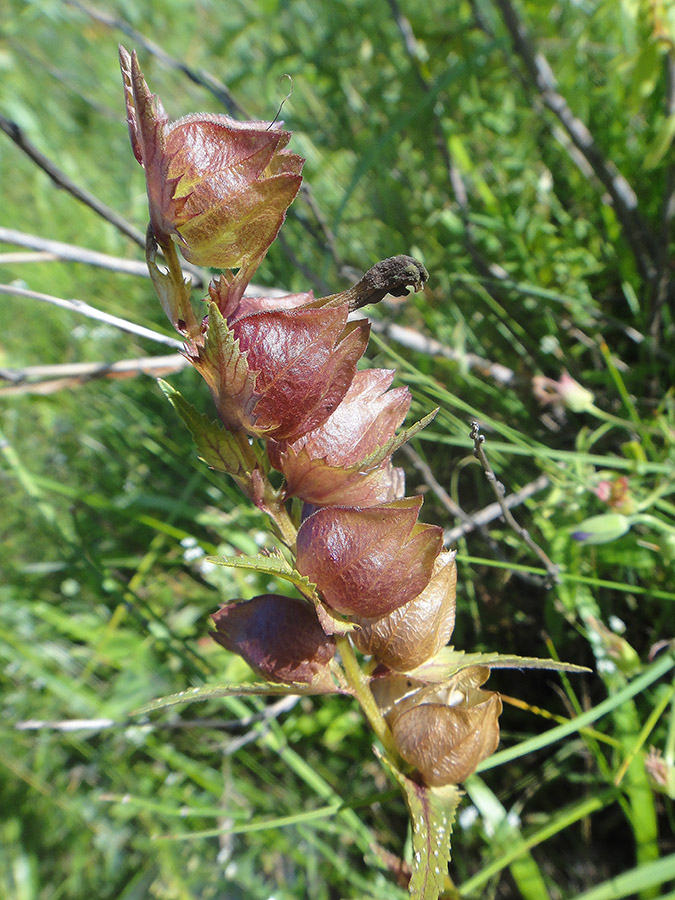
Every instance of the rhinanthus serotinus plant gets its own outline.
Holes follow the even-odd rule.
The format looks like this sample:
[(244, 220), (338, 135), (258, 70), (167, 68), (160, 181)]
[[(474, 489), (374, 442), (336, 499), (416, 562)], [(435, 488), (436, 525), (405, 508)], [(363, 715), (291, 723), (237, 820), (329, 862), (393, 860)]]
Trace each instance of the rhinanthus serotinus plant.
[[(376, 753), (403, 791), (413, 822), (409, 890), (413, 897), (435, 900), (446, 883), (452, 821), (460, 795), (458, 786), (498, 746), (500, 695), (481, 689), (494, 666), (561, 667), (551, 661), (466, 653), (448, 645), (454, 627), (457, 572), (454, 552), (443, 550), (441, 527), (420, 523), (421, 496), (405, 497), (404, 472), (391, 463), (392, 452), (429, 422), (434, 413), (397, 435), (412, 400), (407, 387), (390, 388), (394, 371), (356, 368), (369, 340), (369, 323), (349, 320), (349, 312), (385, 297), (420, 290), (428, 276), (423, 265), (404, 255), (378, 262), (350, 289), (316, 300), (310, 292), (273, 299), (246, 298), (246, 288), (277, 234), (300, 187), (303, 159), (288, 149), (291, 135), (276, 124), (237, 121), (225, 115), (195, 114), (170, 122), (159, 100), (149, 92), (135, 55), (119, 48), (133, 154), (145, 170), (150, 216), (145, 252), (152, 281), (168, 318), (185, 340), (184, 354), (208, 384), (220, 422), (198, 412), (167, 384), (163, 388), (193, 434), (201, 457), (209, 466), (232, 477), (250, 501), (269, 516), (271, 530), (283, 548), (258, 557), (218, 560), (224, 565), (255, 569), (293, 583), (297, 598), (272, 593), (224, 605), (213, 616), (215, 641), (242, 657), (262, 679), (254, 684), (204, 688), (203, 696), (237, 693), (342, 694), (357, 700), (377, 739)], [(202, 308), (195, 312), (175, 247), (191, 263), (223, 270), (211, 283)], [(272, 468), (282, 475), (280, 488), (269, 478)], [(157, 264), (160, 249), (166, 267)]]

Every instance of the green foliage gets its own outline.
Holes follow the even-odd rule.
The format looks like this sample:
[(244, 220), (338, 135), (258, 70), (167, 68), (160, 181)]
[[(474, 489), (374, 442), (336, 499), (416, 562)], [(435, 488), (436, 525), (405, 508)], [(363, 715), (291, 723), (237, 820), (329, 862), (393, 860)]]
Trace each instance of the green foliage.
[(443, 890), (446, 870), (450, 857), (450, 837), (457, 807), (461, 796), (457, 786), (427, 787), (414, 782), (392, 769), (392, 773), (403, 789), (411, 820), (413, 854), (409, 889), (412, 900), (422, 900), (426, 897), (439, 894)]
[[(535, 87), (513, 47), (496, 0), (399, 3), (416, 39), (405, 44), (392, 4), (261, 0), (194, 4), (115, 1), (105, 7), (187, 66), (221, 80), (252, 117), (272, 120), (291, 74), (294, 92), (282, 110), (312, 194), (300, 195), (256, 279), (276, 287), (334, 293), (383, 257), (413, 252), (431, 272), (425, 294), (379, 305), (369, 364), (395, 367), (415, 396), (410, 422), (440, 406), (433, 424), (415, 437), (415, 447), (449, 497), (470, 513), (495, 500), (471, 452), (470, 421), (480, 420), (490, 462), (509, 493), (541, 484), (513, 513), (559, 570), (559, 582), (546, 591), (542, 561), (498, 518), (482, 529), (455, 531), (459, 572), (456, 647), (516, 657), (553, 656), (595, 669), (592, 675), (494, 671), (489, 687), (521, 700), (502, 715), (503, 749), (485, 763), (458, 811), (450, 871), (463, 897), (568, 897), (671, 896), (674, 801), (644, 762), (650, 744), (675, 763), (671, 658), (652, 654), (673, 636), (675, 589), (675, 333), (668, 205), (673, 183), (673, 119), (669, 80), (675, 26), (669, 4), (602, 0), (581, 4), (523, 1), (516, 9), (555, 73), (560, 94), (634, 190), (659, 277), (646, 276), (627, 227)], [(221, 602), (284, 589), (269, 566), (213, 567), (205, 556), (255, 558), (269, 545), (265, 519), (225, 476), (206, 467), (152, 378), (139, 376), (74, 383), (52, 393), (4, 392), (1, 402), (0, 646), (3, 712), (0, 734), (0, 894), (11, 900), (177, 898), (403, 897), (391, 871), (404, 843), (405, 809), (370, 754), (371, 740), (345, 698), (218, 697), (137, 719), (130, 713), (160, 697), (215, 684), (246, 684), (251, 671), (207, 638), (208, 616)], [(1, 12), (0, 109), (68, 176), (145, 230), (147, 211), (143, 174), (129, 147), (117, 61), (119, 39), (137, 48), (148, 80), (178, 114), (223, 109), (211, 92), (144, 50), (140, 41), (64, 2), (9, 0)], [(137, 358), (159, 352), (150, 342), (28, 298), (0, 296), (0, 369)], [(3, 204), (0, 225), (129, 259), (142, 260), (142, 250), (61, 189), (0, 133)], [(166, 334), (165, 319), (148, 280), (78, 263), (1, 258), (0, 281), (83, 301)], [(190, 417), (213, 419), (208, 393), (192, 370), (168, 376)], [(593, 398), (576, 411), (561, 395), (538, 402), (535, 375), (558, 383), (566, 370)], [(434, 490), (428, 490), (423, 517), (454, 529), (456, 522)], [(590, 521), (600, 528), (592, 541), (574, 538)], [(410, 494), (423, 480), (408, 466)]]

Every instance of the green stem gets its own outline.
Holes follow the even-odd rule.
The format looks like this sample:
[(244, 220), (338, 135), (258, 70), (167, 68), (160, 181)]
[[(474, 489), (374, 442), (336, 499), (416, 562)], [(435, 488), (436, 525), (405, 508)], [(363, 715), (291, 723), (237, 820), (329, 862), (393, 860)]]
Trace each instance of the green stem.
[(150, 224), (146, 234), (146, 261), (149, 273), (163, 309), (176, 330), (194, 340), (201, 338), (201, 323), (195, 314), (190, 301), (190, 282), (184, 278), (174, 242), (170, 239), (165, 243), (160, 244), (168, 272), (161, 271), (156, 263), (158, 244)]
[(351, 641), (347, 635), (336, 635), (335, 639), (339, 651), (346, 680), (354, 696), (358, 701), (373, 731), (383, 747), (392, 764), (396, 765), (398, 754), (390, 731), (372, 694), (367, 677), (361, 668), (356, 657)]
[(279, 536), (283, 542), (289, 549), (294, 556), (296, 552), (297, 530), (284, 503), (281, 500), (278, 493), (274, 491), (274, 496), (271, 500), (268, 511), (277, 528)]

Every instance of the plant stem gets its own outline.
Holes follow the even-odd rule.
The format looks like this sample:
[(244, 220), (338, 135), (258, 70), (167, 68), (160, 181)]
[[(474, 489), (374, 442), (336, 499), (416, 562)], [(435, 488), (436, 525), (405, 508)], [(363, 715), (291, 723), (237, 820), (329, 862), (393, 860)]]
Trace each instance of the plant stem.
[(367, 677), (361, 668), (356, 657), (351, 641), (347, 635), (336, 635), (335, 639), (341, 658), (346, 680), (376, 736), (379, 740), (391, 762), (395, 765), (398, 755), (389, 729), (376, 703), (370, 688)]
[[(295, 557), (296, 550), (297, 530), (285, 505), (281, 500), (278, 493), (274, 491), (272, 497), (265, 497), (268, 507), (268, 512), (277, 528), (279, 536), (283, 542)], [(270, 488), (270, 494), (274, 490)]]

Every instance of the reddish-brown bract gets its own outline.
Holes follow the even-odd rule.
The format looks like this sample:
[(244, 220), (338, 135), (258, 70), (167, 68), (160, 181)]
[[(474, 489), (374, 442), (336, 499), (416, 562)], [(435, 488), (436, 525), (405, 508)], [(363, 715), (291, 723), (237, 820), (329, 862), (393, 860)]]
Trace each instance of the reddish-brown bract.
[(375, 369), (357, 372), (345, 397), (324, 424), (292, 443), (271, 442), (268, 451), (271, 464), (283, 473), (286, 479), (286, 495), (299, 497), (307, 503), (324, 506), (341, 505), (365, 507), (385, 503), (403, 496), (404, 490), (403, 470), (392, 467), (389, 456), (368, 465), (367, 459), (391, 439), (404, 419), (410, 405), (410, 392), (404, 387), (387, 391), (395, 373), (387, 370)]
[(171, 123), (158, 98), (151, 94), (141, 73), (136, 56), (120, 47), (120, 62), (124, 81), (128, 124), (134, 155), (145, 170), (151, 223), (155, 238), (161, 246), (175, 236), (185, 258), (194, 264), (219, 268), (239, 268), (229, 300), (233, 306), (239, 300), (253, 272), (261, 262), (283, 223), (287, 209), (300, 188), (303, 158), (285, 149), (292, 135), (276, 125), (259, 121), (239, 122), (225, 115), (195, 113)]
[(327, 605), (344, 615), (367, 617), (382, 616), (401, 606), (419, 594), (429, 582), (435, 560), (442, 546), (442, 531), (439, 527), (416, 523), (423, 498), (413, 497), (365, 509), (358, 508), (328, 507), (317, 511), (304, 521), (299, 530), (297, 541), (297, 569), (316, 583)]
[(361, 652), (371, 655), (380, 663), (395, 671), (409, 672), (428, 660), (449, 642), (454, 627), (457, 572), (454, 560), (455, 552), (442, 552), (436, 558), (431, 579), (421, 593), (407, 603), (382, 618), (374, 619), (355, 619), (360, 627), (354, 631), (354, 642)]
[(235, 320), (230, 328), (223, 320), (215, 304), (211, 304), (208, 327), (204, 344), (188, 347), (189, 359), (207, 381), (221, 419), (227, 428), (261, 436), (293, 441), (322, 424), (333, 412), (348, 390), (368, 341), (369, 327), (366, 323), (347, 323), (347, 305), (326, 310), (302, 308), (250, 314)]
[(228, 649), (242, 656), (252, 668), (269, 680), (277, 682), (310, 684), (319, 692), (330, 692), (337, 689), (327, 666), (335, 653), (335, 642), (325, 635), (311, 606), (301, 600), (280, 595), (267, 594), (221, 607), (212, 617), (217, 629), (212, 635), (216, 641)]

